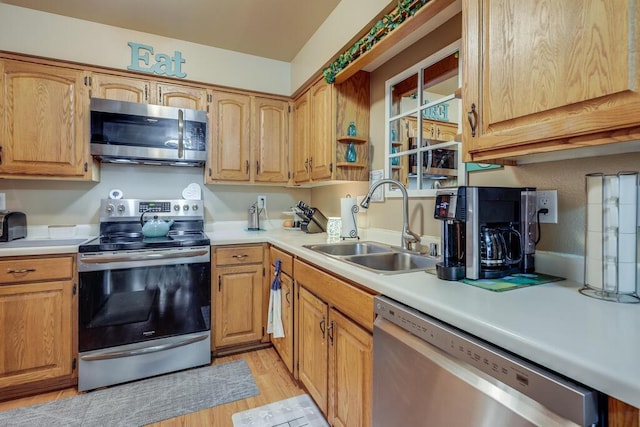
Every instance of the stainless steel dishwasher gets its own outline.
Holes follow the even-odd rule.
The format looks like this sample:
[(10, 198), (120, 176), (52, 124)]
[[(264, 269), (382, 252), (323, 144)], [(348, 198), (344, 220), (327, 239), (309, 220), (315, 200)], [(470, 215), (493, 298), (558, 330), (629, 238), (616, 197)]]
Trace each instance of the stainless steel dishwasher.
[(604, 425), (601, 413), (601, 395), (596, 391), (564, 378), (389, 298), (383, 296), (375, 298), (374, 308), (377, 315), (374, 325), (373, 378), (373, 427), (402, 426), (406, 427), (507, 426), (564, 426), (568, 425), (591, 426)]

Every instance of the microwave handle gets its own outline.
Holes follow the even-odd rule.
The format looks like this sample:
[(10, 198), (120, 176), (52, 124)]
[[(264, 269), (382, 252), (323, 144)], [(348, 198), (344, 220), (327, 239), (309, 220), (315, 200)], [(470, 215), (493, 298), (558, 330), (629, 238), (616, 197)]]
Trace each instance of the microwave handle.
[(179, 109), (181, 110), (178, 110), (178, 158), (183, 158), (184, 156), (184, 123), (183, 110)]

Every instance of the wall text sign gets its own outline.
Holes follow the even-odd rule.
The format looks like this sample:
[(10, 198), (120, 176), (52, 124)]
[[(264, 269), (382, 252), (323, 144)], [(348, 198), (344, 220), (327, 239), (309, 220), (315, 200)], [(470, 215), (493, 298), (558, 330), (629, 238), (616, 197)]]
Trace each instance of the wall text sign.
[(152, 46), (132, 42), (128, 42), (131, 52), (131, 62), (127, 69), (129, 70), (169, 76), (170, 77), (185, 78), (187, 74), (182, 71), (182, 66), (185, 62), (181, 52), (175, 50), (173, 56), (162, 53), (154, 54), (154, 50)]

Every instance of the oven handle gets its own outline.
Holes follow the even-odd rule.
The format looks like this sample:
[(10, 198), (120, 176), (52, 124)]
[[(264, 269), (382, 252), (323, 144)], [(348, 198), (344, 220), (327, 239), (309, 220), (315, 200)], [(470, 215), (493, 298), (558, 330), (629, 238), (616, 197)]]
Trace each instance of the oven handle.
[(206, 339), (210, 334), (201, 334), (187, 339), (174, 342), (131, 350), (123, 351), (104, 352), (104, 353), (86, 355), (80, 356), (80, 359), (87, 361), (92, 361), (103, 360), (127, 357), (159, 352), (195, 343)]
[(202, 256), (207, 254), (209, 250), (204, 249), (200, 250), (196, 250), (187, 252), (183, 251), (170, 251), (164, 252), (142, 253), (134, 255), (130, 254), (120, 255), (109, 255), (99, 256), (95, 258), (82, 258), (81, 262), (84, 264), (98, 264), (128, 261), (143, 261), (161, 259), (181, 258)]

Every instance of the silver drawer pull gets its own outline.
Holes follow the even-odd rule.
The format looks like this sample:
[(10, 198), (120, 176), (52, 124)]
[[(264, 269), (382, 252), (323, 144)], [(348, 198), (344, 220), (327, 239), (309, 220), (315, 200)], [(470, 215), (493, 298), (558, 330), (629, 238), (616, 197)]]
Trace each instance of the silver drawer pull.
[(232, 257), (237, 259), (240, 260), (241, 260), (248, 257), (248, 255), (244, 254), (242, 255), (233, 255)]
[(31, 269), (16, 269), (18, 270), (12, 269), (7, 269), (7, 273), (12, 274), (20, 274), (25, 273), (36, 272), (36, 269), (35, 269), (29, 268)]

